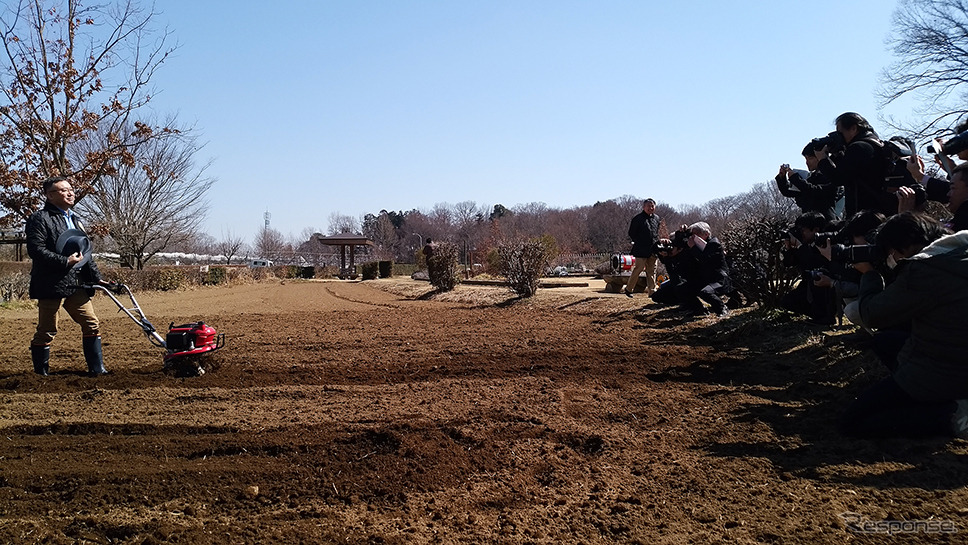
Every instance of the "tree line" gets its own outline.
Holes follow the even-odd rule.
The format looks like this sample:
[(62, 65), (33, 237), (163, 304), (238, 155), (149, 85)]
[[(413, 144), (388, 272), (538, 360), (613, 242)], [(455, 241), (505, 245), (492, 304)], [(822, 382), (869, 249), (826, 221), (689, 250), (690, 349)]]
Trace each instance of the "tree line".
[[(69, 175), (78, 194), (78, 210), (93, 221), (87, 228), (104, 241), (99, 247), (119, 253), (130, 266), (141, 268), (160, 252), (210, 253), (223, 256), (227, 261), (253, 256), (281, 259), (322, 252), (310, 226), (293, 240), (266, 226), (250, 242), (233, 233), (207, 234), (200, 229), (208, 207), (206, 197), (215, 179), (207, 175), (210, 164), (197, 161), (201, 132), (171, 116), (162, 119), (148, 112), (154, 75), (177, 48), (170, 30), (156, 27), (156, 13), (133, 0), (112, 0), (98, 5), (88, 0), (15, 0), (0, 9), (0, 228), (17, 226), (42, 205), (41, 183), (52, 175)], [(455, 204), (438, 203), (428, 210), (394, 211), (388, 208), (356, 218), (334, 212), (325, 234), (358, 233), (373, 239), (375, 257), (407, 262), (425, 239), (452, 240), (467, 254), (484, 251), (503, 238), (549, 235), (564, 253), (617, 253), (627, 249), (626, 223), (640, 208), (641, 198), (627, 195), (586, 205), (557, 210), (542, 203), (491, 206), (468, 201)], [(883, 107), (912, 94), (925, 106), (905, 120), (887, 120), (890, 125), (915, 140), (943, 134), (968, 114), (968, 68), (963, 59), (968, 46), (968, 3), (937, 0), (900, 0), (895, 8), (889, 44), (897, 60), (885, 69), (879, 94)], [(790, 205), (766, 182), (745, 193), (694, 205), (672, 207), (653, 194), (668, 231), (700, 218), (719, 231), (733, 218), (781, 212)]]

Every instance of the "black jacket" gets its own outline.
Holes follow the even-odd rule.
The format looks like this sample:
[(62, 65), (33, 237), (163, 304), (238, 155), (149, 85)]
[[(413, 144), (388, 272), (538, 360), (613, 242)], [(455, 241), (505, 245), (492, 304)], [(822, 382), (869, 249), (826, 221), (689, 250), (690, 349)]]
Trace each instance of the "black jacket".
[(780, 174), (776, 178), (777, 187), (781, 194), (794, 200), (803, 213), (814, 211), (821, 213), (829, 220), (837, 219), (836, 207), (837, 203), (844, 194), (843, 187), (830, 183), (820, 171), (815, 171), (808, 173), (805, 179), (801, 173), (807, 171), (798, 171), (794, 170), (788, 179)]
[(843, 186), (845, 190), (845, 208), (844, 217), (848, 218), (860, 210), (873, 210), (891, 216), (897, 213), (898, 204), (896, 196), (884, 190), (886, 172), (883, 154), (883, 146), (874, 133), (861, 134), (850, 142), (842, 153), (833, 155), (819, 162), (818, 168), (826, 178), (836, 185)]
[(692, 272), (692, 278), (687, 278), (687, 281), (700, 287), (711, 284), (719, 284), (719, 293), (726, 293), (732, 289), (728, 263), (722, 245), (716, 237), (711, 237), (706, 243), (705, 248), (701, 250), (696, 246), (687, 249), (686, 252), (694, 261)]
[(968, 204), (962, 204), (955, 213), (951, 221), (951, 230), (955, 232), (966, 230), (968, 230)]
[(635, 257), (641, 257), (645, 258), (649, 257), (654, 253), (655, 245), (658, 240), (658, 235), (660, 223), (660, 219), (658, 215), (641, 212), (631, 219), (628, 235), (633, 242), (632, 255)]
[[(66, 219), (61, 210), (47, 202), (44, 208), (30, 216), (26, 224), (27, 251), (32, 260), (31, 277), (29, 294), (32, 299), (52, 299), (65, 298), (73, 294), (79, 284), (96, 282), (100, 280), (100, 274), (93, 260), (76, 270), (68, 267), (68, 258), (55, 252), (57, 238), (67, 229)], [(75, 221), (79, 229), (83, 230), (79, 222)]]

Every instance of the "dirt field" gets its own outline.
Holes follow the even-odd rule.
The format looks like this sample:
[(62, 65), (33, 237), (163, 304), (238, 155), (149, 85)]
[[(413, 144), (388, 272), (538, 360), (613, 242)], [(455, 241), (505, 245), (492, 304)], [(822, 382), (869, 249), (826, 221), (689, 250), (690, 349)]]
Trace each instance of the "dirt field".
[[(62, 331), (54, 345), (50, 378), (31, 373), (28, 348), (35, 311), (0, 311), (0, 459), (0, 543), (650, 543), (799, 543), (966, 542), (968, 530), (968, 441), (856, 441), (837, 436), (832, 422), (854, 394), (884, 373), (849, 337), (851, 332), (812, 330), (801, 321), (765, 322), (750, 311), (694, 321), (636, 298), (604, 293), (603, 287), (542, 289), (533, 300), (516, 301), (502, 288), (462, 286), (450, 294), (430, 295), (427, 283), (396, 279), (361, 282), (292, 282), (136, 295), (156, 327), (203, 318), (228, 336), (227, 346), (211, 358), (219, 367), (198, 378), (176, 378), (161, 371), (161, 354), (106, 297), (97, 297), (108, 377), (85, 378), (78, 327), (62, 315)], [(846, 526), (855, 521), (929, 521), (908, 536), (861, 535)]]

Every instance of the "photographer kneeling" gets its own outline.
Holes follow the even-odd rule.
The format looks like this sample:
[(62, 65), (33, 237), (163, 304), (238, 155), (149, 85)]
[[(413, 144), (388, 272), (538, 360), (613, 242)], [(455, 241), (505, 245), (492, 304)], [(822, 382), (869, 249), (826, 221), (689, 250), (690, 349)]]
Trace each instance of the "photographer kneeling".
[(910, 321), (912, 331), (897, 353), (882, 348), (877, 352), (893, 375), (870, 387), (851, 404), (842, 418), (841, 431), (847, 435), (865, 437), (903, 436), (911, 437), (936, 435), (968, 437), (968, 335), (964, 334), (963, 321), (968, 312), (968, 230), (948, 236), (941, 224), (927, 216), (906, 212), (891, 217), (878, 231), (875, 244), (886, 253), (889, 267), (896, 263), (897, 278), (886, 287), (882, 276), (867, 263), (858, 263), (854, 266), (863, 272), (858, 302), (863, 322), (874, 328), (887, 328)]
[(837, 310), (835, 300), (835, 292), (831, 285), (829, 259), (825, 257), (817, 247), (817, 235), (832, 228), (824, 215), (818, 212), (808, 212), (797, 217), (784, 242), (783, 255), (783, 265), (794, 266), (801, 272), (801, 279), (797, 286), (783, 297), (780, 306), (792, 312), (808, 316), (811, 323), (819, 325), (833, 325), (836, 320)]
[(692, 260), (692, 265), (687, 265), (688, 273), (684, 276), (685, 280), (678, 288), (677, 295), (683, 308), (687, 309), (695, 316), (705, 316), (707, 311), (702, 301), (709, 303), (713, 312), (719, 316), (724, 316), (728, 312), (721, 297), (731, 291), (731, 284), (724, 250), (718, 239), (712, 236), (710, 226), (705, 222), (698, 222), (689, 226), (690, 236), (686, 242), (688, 247), (683, 253), (685, 261)]
[(656, 246), (656, 255), (665, 268), (668, 278), (661, 283), (651, 297), (654, 302), (664, 305), (679, 305), (683, 303), (679, 298), (678, 294), (685, 282), (685, 278), (691, 277), (690, 269), (697, 263), (692, 259), (688, 259), (684, 252), (688, 247), (688, 239), (692, 236), (687, 226), (684, 225), (672, 235), (671, 239), (661, 239)]

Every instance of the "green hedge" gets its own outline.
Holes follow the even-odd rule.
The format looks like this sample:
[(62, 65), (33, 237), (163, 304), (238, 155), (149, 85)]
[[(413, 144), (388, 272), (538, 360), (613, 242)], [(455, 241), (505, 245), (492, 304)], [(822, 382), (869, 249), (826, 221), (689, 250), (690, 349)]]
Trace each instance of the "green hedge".
[(378, 278), (379, 272), (379, 263), (375, 261), (371, 261), (363, 264), (360, 266), (361, 270), (362, 280), (372, 280)]

